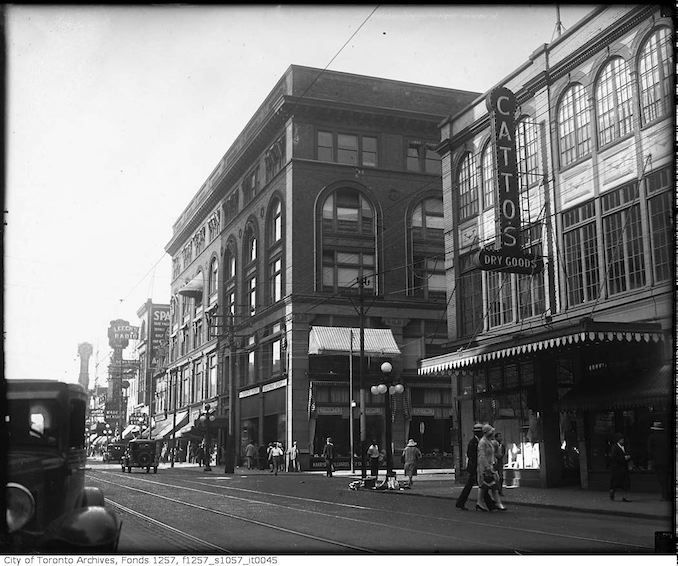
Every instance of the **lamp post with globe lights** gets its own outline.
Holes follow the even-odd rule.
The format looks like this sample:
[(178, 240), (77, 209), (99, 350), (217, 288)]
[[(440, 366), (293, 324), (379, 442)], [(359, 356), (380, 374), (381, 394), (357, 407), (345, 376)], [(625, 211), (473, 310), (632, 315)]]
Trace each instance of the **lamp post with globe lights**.
[(199, 427), (204, 430), (204, 457), (205, 459), (204, 472), (211, 471), (210, 461), (211, 459), (211, 429), (212, 425), (216, 419), (214, 412), (211, 408), (210, 404), (206, 404), (203, 411), (200, 415), (197, 420)]
[(394, 476), (393, 469), (392, 436), (392, 425), (391, 396), (395, 394), (402, 394), (404, 391), (404, 386), (400, 383), (393, 382), (390, 377), (393, 367), (391, 363), (387, 361), (381, 364), (381, 370), (384, 375), (386, 383), (371, 386), (371, 391), (372, 395), (384, 395), (385, 423), (385, 436), (386, 452), (387, 478)]

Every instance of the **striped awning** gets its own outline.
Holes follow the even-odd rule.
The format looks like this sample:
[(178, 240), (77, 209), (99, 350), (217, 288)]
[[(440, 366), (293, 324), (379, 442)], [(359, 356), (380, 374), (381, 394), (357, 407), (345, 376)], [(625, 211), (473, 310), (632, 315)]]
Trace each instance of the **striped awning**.
[(188, 421), (188, 411), (178, 411), (176, 418), (176, 428), (174, 424), (174, 417), (170, 415), (158, 425), (154, 428), (152, 435), (153, 439), (162, 439), (170, 436), (172, 432), (175, 428), (178, 429), (184, 426)]
[[(351, 353), (356, 356), (360, 355), (360, 328), (314, 326), (310, 329), (308, 354), (325, 355), (338, 355)], [(402, 354), (390, 329), (384, 329), (364, 328), (364, 351), (366, 355), (388, 357)]]
[(530, 341), (520, 344), (507, 345), (507, 341), (497, 344), (466, 349), (422, 360), (417, 371), (421, 375), (453, 370), (485, 362), (571, 345), (579, 345), (607, 342), (636, 342), (655, 343), (664, 339), (664, 334), (659, 330), (636, 330), (624, 329), (623, 325), (619, 325), (619, 329), (589, 330), (565, 332), (561, 335)]
[(202, 273), (198, 273), (194, 278), (186, 283), (183, 287), (178, 290), (178, 294), (187, 296), (192, 297), (201, 296), (203, 292), (203, 285), (204, 287), (203, 277)]

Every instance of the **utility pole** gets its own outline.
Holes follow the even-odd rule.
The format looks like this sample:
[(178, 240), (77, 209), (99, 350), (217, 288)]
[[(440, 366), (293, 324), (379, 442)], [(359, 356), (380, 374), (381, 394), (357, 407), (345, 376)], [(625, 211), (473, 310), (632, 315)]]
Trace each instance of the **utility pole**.
[(359, 375), (359, 390), (360, 412), (360, 441), (361, 463), (361, 477), (366, 479), (366, 420), (365, 409), (366, 399), (364, 377), (365, 372), (364, 365), (364, 319), (365, 315), (364, 306), (364, 286), (367, 278), (360, 276), (357, 281), (359, 289), (359, 306), (360, 328), (360, 352)]
[(237, 444), (234, 438), (236, 428), (235, 415), (235, 377), (236, 367), (235, 350), (234, 315), (228, 313), (228, 329), (227, 336), (229, 349), (228, 394), (228, 428), (226, 432), (225, 449), (225, 468), (224, 473), (234, 473), (237, 456), (235, 452)]

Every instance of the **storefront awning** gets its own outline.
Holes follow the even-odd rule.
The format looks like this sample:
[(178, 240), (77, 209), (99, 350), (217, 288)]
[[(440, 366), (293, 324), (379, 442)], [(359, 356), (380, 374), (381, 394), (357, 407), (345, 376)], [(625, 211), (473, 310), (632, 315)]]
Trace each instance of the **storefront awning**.
[[(312, 326), (310, 331), (309, 340), (309, 354), (322, 355), (336, 355), (347, 354), (352, 351), (353, 355), (360, 356), (360, 328)], [(387, 357), (402, 354), (390, 329), (382, 329), (364, 328), (364, 351), (366, 355)]]
[(134, 434), (140, 432), (140, 427), (137, 425), (128, 425), (124, 430), (122, 436), (122, 440), (127, 440), (133, 437)]
[(655, 343), (664, 339), (664, 334), (657, 325), (597, 323), (589, 322), (538, 335), (522, 337), (516, 335), (506, 336), (504, 341), (471, 348), (461, 348), (457, 351), (427, 359), (421, 361), (418, 370), (420, 375), (453, 370), (485, 362), (571, 345), (593, 344), (607, 342), (636, 342)]
[(589, 377), (578, 384), (567, 393), (559, 402), (561, 411), (584, 410), (610, 410), (652, 405), (669, 405), (672, 401), (672, 386), (674, 373), (672, 366), (667, 364), (658, 368), (636, 376), (632, 379), (621, 381), (615, 376), (608, 376), (601, 378)]
[(183, 287), (178, 290), (178, 294), (187, 296), (192, 297), (201, 296), (203, 292), (203, 286), (204, 286), (202, 273), (200, 273), (193, 278), (193, 279), (186, 283)]
[(176, 426), (174, 426), (174, 418), (172, 414), (153, 430), (153, 439), (165, 439), (171, 437), (172, 430), (177, 430), (184, 426), (188, 423), (188, 411), (178, 411), (176, 417)]

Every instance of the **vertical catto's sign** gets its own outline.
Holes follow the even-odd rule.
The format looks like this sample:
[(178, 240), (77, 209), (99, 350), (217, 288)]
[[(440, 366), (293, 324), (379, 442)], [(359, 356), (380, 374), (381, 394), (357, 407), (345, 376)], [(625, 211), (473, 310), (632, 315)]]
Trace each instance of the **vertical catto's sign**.
[(517, 105), (514, 93), (504, 87), (499, 87), (491, 91), (487, 97), (486, 102), (491, 117), (492, 129), (492, 141), (496, 166), (495, 185), (499, 210), (500, 248), (516, 255), (521, 252), (520, 239), (520, 221), (515, 132), (515, 114)]
[(523, 251), (520, 238), (521, 222), (520, 215), (516, 139), (515, 134), (516, 129), (515, 118), (517, 106), (515, 94), (505, 87), (499, 87), (492, 90), (485, 99), (491, 117), (492, 139), (496, 167), (495, 188), (499, 218), (499, 249), (483, 249), (478, 252), (476, 263), (480, 269), (492, 271), (502, 271), (510, 273), (533, 274), (543, 270), (543, 260)]

